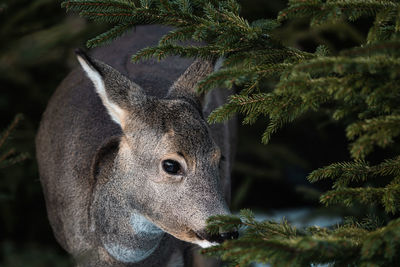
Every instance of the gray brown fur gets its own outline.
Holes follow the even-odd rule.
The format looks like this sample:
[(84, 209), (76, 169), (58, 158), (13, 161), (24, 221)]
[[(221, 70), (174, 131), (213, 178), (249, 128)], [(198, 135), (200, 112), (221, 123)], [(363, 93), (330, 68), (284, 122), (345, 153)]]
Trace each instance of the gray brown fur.
[[(234, 151), (231, 145), (234, 141), (234, 121), (208, 126), (204, 120), (212, 110), (225, 102), (228, 93), (224, 90), (215, 90), (203, 97), (201, 111), (192, 90), (196, 82), (212, 71), (213, 66), (210, 62), (198, 61), (192, 64), (192, 60), (173, 57), (161, 62), (148, 61), (137, 64), (130, 64), (129, 56), (146, 46), (153, 45), (170, 29), (159, 26), (143, 26), (115, 41), (112, 45), (95, 50), (92, 57), (105, 62), (114, 68), (109, 67), (98, 61), (91, 62), (102, 72), (106, 84), (108, 97), (127, 113), (122, 126), (112, 121), (91, 82), (80, 67), (71, 72), (54, 93), (43, 116), (36, 141), (37, 153), (41, 181), (44, 191), (48, 215), (54, 233), (61, 246), (75, 257), (80, 266), (156, 266), (177, 265), (181, 262), (188, 266), (193, 264), (190, 245), (178, 239), (189, 241), (194, 238), (193, 231), (204, 232), (205, 220), (210, 215), (229, 213), (225, 201), (230, 202), (230, 172)], [(107, 243), (146, 249), (152, 244), (142, 241), (152, 239), (160, 243), (149, 256), (135, 264), (121, 262), (111, 255), (103, 245)], [(182, 153), (190, 170), (180, 182), (160, 172), (159, 166), (160, 158), (171, 151)], [(169, 234), (142, 236), (132, 231), (130, 220), (139, 213)]]

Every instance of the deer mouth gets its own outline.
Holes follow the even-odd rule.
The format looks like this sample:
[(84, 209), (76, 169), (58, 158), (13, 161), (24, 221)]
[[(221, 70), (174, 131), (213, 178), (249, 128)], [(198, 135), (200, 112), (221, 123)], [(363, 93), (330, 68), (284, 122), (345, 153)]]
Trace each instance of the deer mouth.
[(208, 248), (214, 246), (221, 244), (220, 243), (207, 240), (196, 234), (196, 238), (197, 236), (198, 240), (194, 241), (191, 242), (201, 247), (202, 248)]
[(213, 235), (207, 234), (206, 231), (195, 231), (191, 229), (189, 229), (183, 234), (175, 234), (174, 236), (179, 239), (199, 246), (202, 248), (207, 248), (213, 246), (219, 245), (224, 240), (217, 240), (217, 237)]
[(186, 234), (174, 235), (177, 238), (190, 243), (195, 244), (203, 248), (207, 248), (212, 246), (219, 245), (219, 243), (208, 240), (208, 238), (204, 231), (195, 231), (191, 229), (188, 229), (188, 231), (184, 233)]
[(191, 230), (197, 238), (201, 240), (205, 240), (205, 238), (204, 238), (200, 235), (192, 230)]
[(231, 240), (236, 239), (240, 236), (237, 230), (215, 234), (210, 234), (203, 230), (204, 231), (201, 231), (195, 232), (196, 237), (201, 241), (195, 242), (195, 243), (204, 248), (221, 244), (222, 243), (227, 240)]
[(195, 236), (196, 236), (197, 240), (193, 241), (192, 243), (196, 244), (203, 248), (207, 248), (213, 246), (220, 245), (218, 244), (222, 243), (222, 240), (218, 240), (217, 236), (208, 234), (204, 231), (200, 231), (196, 232), (192, 230)]

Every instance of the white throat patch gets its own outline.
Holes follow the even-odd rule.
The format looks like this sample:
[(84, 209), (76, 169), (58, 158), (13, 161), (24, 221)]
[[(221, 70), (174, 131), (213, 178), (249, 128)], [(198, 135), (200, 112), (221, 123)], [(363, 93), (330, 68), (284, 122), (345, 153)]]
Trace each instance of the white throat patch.
[(164, 233), (163, 231), (143, 216), (137, 213), (132, 213), (129, 221), (133, 231), (132, 236), (132, 247), (128, 247), (124, 245), (120, 244), (113, 243), (104, 245), (105, 249), (116, 259), (122, 262), (127, 263), (136, 263), (141, 261), (145, 259), (151, 255), (159, 245), (160, 242)]

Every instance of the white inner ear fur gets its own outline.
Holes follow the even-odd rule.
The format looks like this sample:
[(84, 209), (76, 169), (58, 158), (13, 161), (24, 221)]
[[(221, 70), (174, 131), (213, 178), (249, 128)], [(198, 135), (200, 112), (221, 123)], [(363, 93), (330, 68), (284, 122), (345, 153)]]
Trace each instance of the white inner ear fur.
[(77, 58), (87, 76), (92, 82), (97, 92), (101, 99), (103, 104), (106, 108), (112, 120), (119, 124), (122, 128), (125, 115), (125, 111), (116, 104), (110, 101), (107, 95), (104, 81), (102, 77), (99, 72), (92, 67), (81, 57), (77, 55)]

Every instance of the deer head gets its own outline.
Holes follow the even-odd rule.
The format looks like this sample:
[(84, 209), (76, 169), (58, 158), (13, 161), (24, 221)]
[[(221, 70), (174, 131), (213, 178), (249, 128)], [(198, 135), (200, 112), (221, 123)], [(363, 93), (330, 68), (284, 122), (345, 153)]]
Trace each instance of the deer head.
[(209, 236), (205, 230), (207, 218), (213, 215), (230, 214), (219, 182), (219, 163), (221, 159), (221, 152), (211, 137), (208, 126), (202, 115), (200, 100), (194, 90), (196, 83), (213, 71), (213, 63), (209, 61), (196, 60), (172, 86), (165, 98), (156, 98), (145, 94), (143, 89), (113, 68), (99, 61), (90, 58), (81, 52), (77, 52), (78, 60), (94, 86), (112, 120), (122, 128), (122, 135), (104, 145), (94, 163), (97, 178), (93, 193), (93, 201), (91, 206), (92, 228), (103, 232), (101, 241), (117, 254), (130, 244), (137, 243), (147, 254), (155, 246), (143, 240), (153, 240), (156, 244), (165, 231), (179, 239), (206, 247), (229, 238), (235, 238), (237, 233), (222, 233), (216, 236)]

